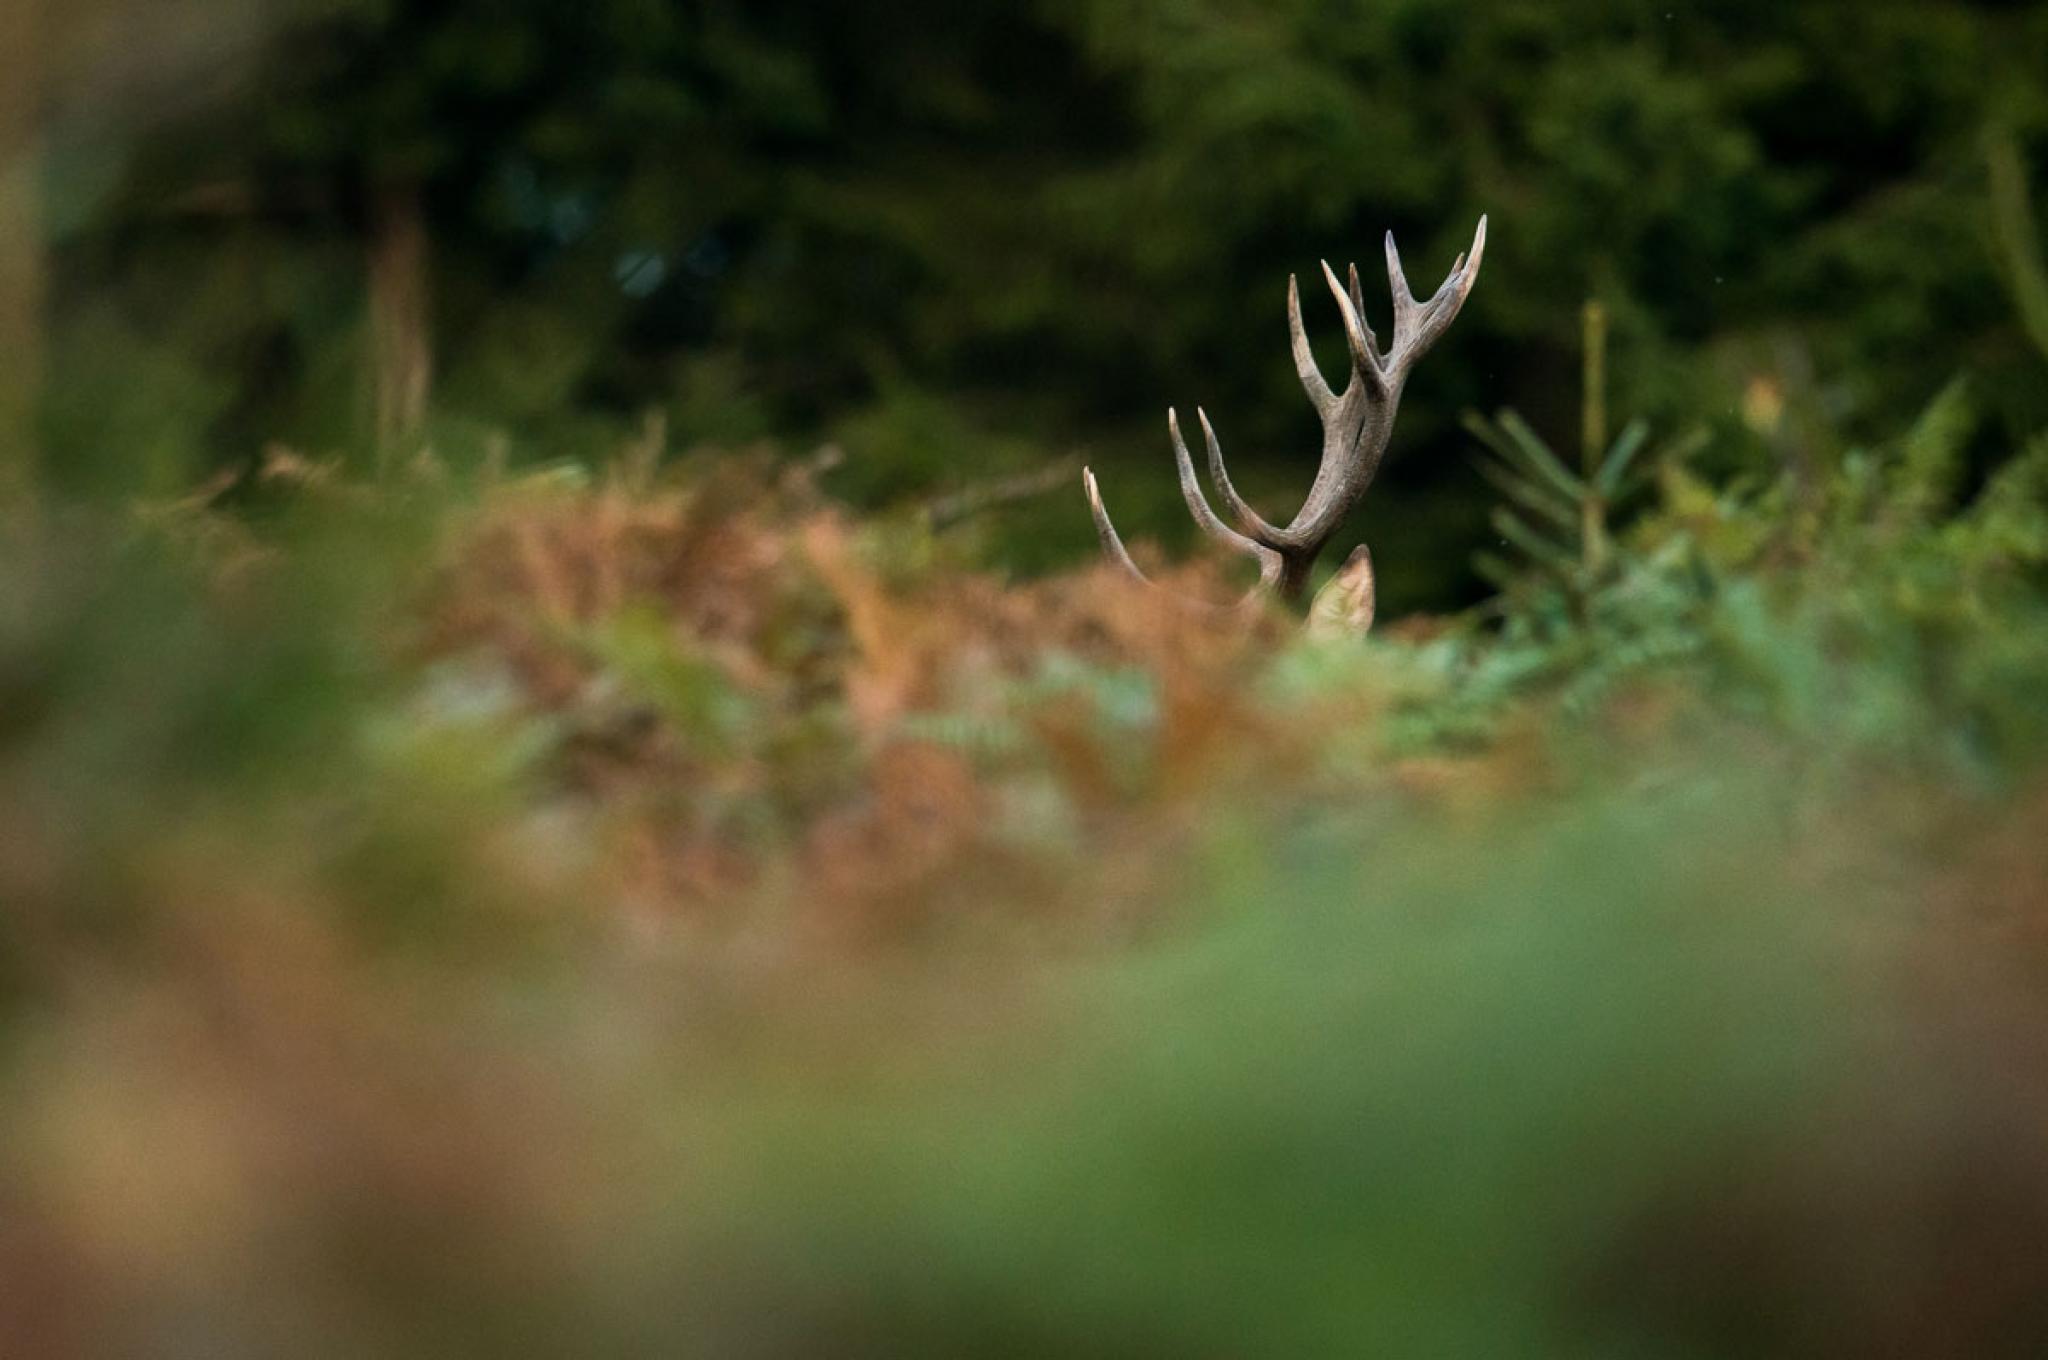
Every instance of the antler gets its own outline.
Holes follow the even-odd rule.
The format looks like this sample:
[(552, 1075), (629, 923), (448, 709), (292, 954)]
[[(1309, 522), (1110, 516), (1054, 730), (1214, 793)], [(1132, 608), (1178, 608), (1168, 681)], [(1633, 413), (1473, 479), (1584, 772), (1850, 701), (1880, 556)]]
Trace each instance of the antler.
[[(1239, 495), (1228, 476), (1219, 442), (1205, 414), (1198, 412), (1205, 438), (1211, 479), (1225, 509), (1238, 526), (1235, 531), (1217, 516), (1202, 493), (1174, 411), (1167, 414), (1182, 490), (1193, 518), (1207, 535), (1260, 562), (1260, 581), (1233, 609), (1248, 608), (1273, 591), (1289, 602), (1298, 600), (1324, 547), (1370, 485), (1385, 455), (1402, 390), (1413, 365), (1449, 328), (1476, 282), (1486, 241), (1487, 219), (1481, 216), (1469, 254), (1461, 254), (1440, 288), (1424, 303), (1411, 294), (1391, 231), (1384, 238), (1394, 315), (1391, 345), (1383, 352), (1365, 317), (1358, 270), (1352, 265), (1346, 289), (1325, 261), (1322, 273), (1339, 307), (1351, 360), (1350, 378), (1342, 393), (1332, 391), (1316, 363), (1303, 326), (1297, 280), (1290, 276), (1287, 306), (1296, 371), (1323, 425), (1323, 447), (1318, 471), (1299, 513), (1283, 528), (1268, 523)], [(1084, 485), (1105, 553), (1128, 573), (1144, 581), (1107, 516), (1093, 472), (1084, 468)], [(1370, 554), (1354, 554), (1350, 569), (1364, 572), (1363, 580), (1347, 580), (1346, 588), (1372, 598)]]

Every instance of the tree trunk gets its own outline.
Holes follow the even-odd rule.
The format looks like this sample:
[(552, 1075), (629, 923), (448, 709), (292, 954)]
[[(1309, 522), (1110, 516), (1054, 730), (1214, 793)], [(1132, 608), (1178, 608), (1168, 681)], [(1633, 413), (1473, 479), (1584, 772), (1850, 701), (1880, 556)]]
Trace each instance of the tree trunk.
[(42, 36), (40, 0), (0, 0), (0, 104), (0, 505), (12, 501), (33, 487), (37, 470), (37, 415), (43, 376), (44, 283), (42, 230), (39, 207)]
[(426, 416), (433, 378), (433, 354), (430, 297), (429, 241), (420, 194), (416, 184), (386, 185), (377, 190), (373, 201), (368, 265), (375, 429), (380, 471), (389, 472), (399, 461), (415, 453)]

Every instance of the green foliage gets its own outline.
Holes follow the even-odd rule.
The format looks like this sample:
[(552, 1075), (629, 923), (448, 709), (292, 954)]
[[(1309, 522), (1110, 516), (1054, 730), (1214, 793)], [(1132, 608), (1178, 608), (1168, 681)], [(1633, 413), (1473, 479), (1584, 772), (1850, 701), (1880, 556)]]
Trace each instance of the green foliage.
[(603, 674), (623, 691), (623, 700), (650, 705), (657, 717), (685, 743), (686, 749), (716, 755), (729, 754), (735, 743), (755, 724), (747, 696), (734, 688), (721, 670), (707, 658), (691, 655), (686, 639), (679, 639), (666, 619), (649, 609), (625, 611), (594, 629), (586, 644)]
[[(51, 1288), (39, 1315), (0, 1310), (0, 1349), (41, 1352), (45, 1324), (96, 1331), (112, 1297), (132, 1334), (309, 1354), (698, 1353), (1341, 1353), (1365, 1345), (1470, 1355), (1802, 1354), (1845, 1342), (2030, 1355), (2044, 1329), (2031, 1273), (2048, 1186), (2028, 1141), (2045, 984), (2023, 943), (2044, 911), (2038, 780), (2048, 761), (2048, 439), (1970, 477), (1984, 410), (1958, 379), (1896, 439), (1849, 450), (1827, 469), (1717, 485), (1677, 458), (1649, 464), (1635, 426), (1575, 473), (1517, 420), (1491, 425), (1521, 486), (1571, 508), (1654, 467), (1658, 495), (1619, 526), (1598, 572), (1533, 560), (1494, 606), (1436, 626), (1326, 641), (1212, 629), (1090, 575), (1005, 589), (972, 577), (899, 518), (856, 528), (811, 489), (559, 470), (512, 482), (300, 483), (259, 520), (189, 505), (8, 530), (0, 588), (0, 1196), (14, 1212), (0, 1252), (30, 1252)], [(1961, 1310), (1943, 1303), (1961, 1258), (1987, 1282)]]
[[(1647, 483), (1640, 468), (1631, 476), (1631, 466), (1650, 434), (1646, 423), (1636, 420), (1624, 428), (1587, 478), (1572, 473), (1517, 413), (1505, 410), (1491, 420), (1468, 414), (1465, 427), (1495, 455), (1481, 464), (1482, 475), (1521, 509), (1497, 508), (1491, 519), (1505, 541), (1524, 552), (1530, 563), (1563, 583), (1588, 582), (1604, 569), (1606, 516)], [(1498, 585), (1511, 585), (1516, 574), (1495, 558), (1482, 567)], [(1525, 522), (1524, 515), (1533, 513), (1541, 528)]]
[(1703, 430), (1671, 442), (1642, 460), (1651, 429), (1641, 417), (1629, 422), (1610, 444), (1602, 444), (1607, 423), (1605, 391), (1605, 318), (1597, 304), (1588, 304), (1584, 314), (1586, 385), (1584, 404), (1585, 443), (1581, 471), (1574, 473), (1517, 411), (1503, 410), (1492, 420), (1468, 412), (1463, 425), (1493, 455), (1479, 460), (1480, 474), (1510, 501), (1493, 509), (1489, 520), (1504, 544), (1519, 550), (1526, 562), (1521, 569), (1488, 552), (1475, 559), (1478, 571), (1507, 594), (1535, 592), (1547, 596), (1536, 608), (1563, 606), (1583, 616), (1590, 597), (1611, 579), (1616, 562), (1611, 549), (1612, 518), (1647, 487), (1658, 469), (1675, 469), (1708, 441)]
[[(1591, 574), (1561, 546), (1537, 542), (1543, 553), (1507, 579), (1489, 634), (1474, 632), (1464, 644), (1472, 669), (1449, 682), (1463, 703), (1502, 708), (1530, 692), (1553, 692), (1564, 715), (1587, 718), (1628, 683), (1679, 674), (1736, 707), (1834, 750), (1876, 750), (1948, 765), (1972, 778), (2001, 778), (2028, 761), (2048, 732), (2003, 684), (2044, 658), (2042, 583), (2048, 555), (2048, 512), (2039, 439), (1999, 467), (1986, 484), (1957, 505), (1964, 451), (1983, 420), (1968, 387), (1960, 378), (1938, 394), (1904, 436), (1874, 450), (1852, 449), (1824, 485), (1809, 487), (1789, 470), (1776, 480), (1716, 492), (1671, 460), (1660, 465), (1661, 502), (1619, 539), (1606, 573)], [(1537, 475), (1548, 476), (1560, 510), (1579, 481), (1516, 421), (1482, 427), (1526, 472), (1514, 486), (1533, 492)], [(1517, 688), (1502, 692), (1490, 677), (1501, 653), (1524, 657)]]
[[(1054, 0), (1029, 6), (744, 4), (486, 5), (327, 0), (271, 5), (234, 48), (236, 74), (160, 118), (91, 120), (58, 140), (57, 384), (77, 409), (116, 408), (121, 386), (90, 362), (109, 326), (198, 387), (166, 402), (176, 428), (133, 452), (88, 421), (60, 421), (52, 465), (98, 487), (247, 462), (270, 440), (315, 450), (362, 449), (368, 437), (361, 271), (380, 185), (416, 185), (430, 225), (438, 385), (432, 440), (449, 459), (607, 454), (651, 407), (665, 411), (678, 448), (776, 437), (796, 451), (848, 431), (843, 493), (867, 506), (925, 495), (962, 471), (1086, 446), (1096, 464), (1159, 471), (1158, 408), (1197, 399), (1225, 413), (1248, 493), (1262, 503), (1299, 495), (1306, 415), (1284, 358), (1283, 279), (1323, 258), (1368, 257), (1391, 225), (1420, 275), (1448, 260), (1482, 209), (1496, 224), (1486, 275), (1457, 331), (1414, 383), (1375, 509), (1458, 539), (1430, 561), (1383, 561), (1389, 610), (1473, 600), (1465, 563), (1484, 527), (1453, 456), (1455, 411), (1511, 407), (1554, 429), (1577, 300), (1602, 297), (1630, 360), (1615, 371), (1616, 404), (1674, 430), (1733, 408), (1750, 383), (1821, 393), (1826, 426), (1866, 441), (1896, 427), (1933, 392), (1926, 354), (1983, 354), (1981, 407), (2009, 441), (2040, 424), (2037, 372), (2000, 359), (2019, 337), (1984, 245), (1978, 129), (2003, 124), (1999, 222), (2014, 223), (2013, 159), (2036, 153), (2045, 118), (2031, 75), (2048, 63), (2048, 26), (2035, 6), (1889, 0), (1839, 13), (1785, 6), (1442, 5), (1192, 0)], [(996, 550), (1034, 573), (1089, 551), (1085, 522), (1021, 511)], [(1169, 477), (1118, 476), (1140, 536), (1186, 535)], [(1754, 452), (1733, 439), (1716, 448), (1732, 472)], [(960, 431), (974, 446), (934, 455), (939, 430)]]

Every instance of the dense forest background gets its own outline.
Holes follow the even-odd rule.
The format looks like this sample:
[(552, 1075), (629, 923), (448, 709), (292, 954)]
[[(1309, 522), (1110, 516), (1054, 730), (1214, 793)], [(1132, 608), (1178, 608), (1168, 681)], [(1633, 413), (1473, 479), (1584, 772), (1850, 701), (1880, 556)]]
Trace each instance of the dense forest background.
[[(1185, 544), (1160, 416), (1167, 404), (1207, 406), (1255, 503), (1286, 514), (1307, 485), (1315, 427), (1285, 357), (1285, 279), (1358, 258), (1384, 325), (1377, 242), (1393, 228), (1418, 279), (1433, 286), (1483, 210), (1493, 222), (1485, 274), (1455, 333), (1413, 383), (1389, 466), (1356, 527), (1378, 550), (1389, 605), (1444, 607), (1476, 597), (1469, 556), (1490, 541), (1461, 412), (1512, 405), (1561, 448), (1577, 438), (1580, 303), (1600, 299), (1612, 321), (1614, 405), (1672, 428), (1707, 423), (1717, 472), (1827, 458), (1831, 442), (1896, 429), (1967, 363), (1993, 452), (2048, 420), (2048, 394), (2001, 276), (1988, 154), (2039, 155), (2048, 132), (2048, 13), (1992, 0), (1684, 4), (1578, 0), (1457, 5), (1428, 0), (1037, 0), (1030, 3), (596, 0), (239, 0), (229, 3), (49, 5), (32, 45), (43, 125), (39, 265), (13, 269), (43, 301), (46, 478), (78, 494), (169, 495), (280, 446), (375, 466), (427, 446), (455, 465), (602, 458), (652, 428), (673, 455), (768, 445), (796, 457), (836, 444), (833, 493), (883, 508), (1084, 455), (1102, 470), (1129, 534)], [(1079, 494), (1064, 485), (981, 526), (995, 559), (1034, 572), (1091, 550)], [(1342, 335), (1317, 289), (1309, 329), (1335, 363)]]

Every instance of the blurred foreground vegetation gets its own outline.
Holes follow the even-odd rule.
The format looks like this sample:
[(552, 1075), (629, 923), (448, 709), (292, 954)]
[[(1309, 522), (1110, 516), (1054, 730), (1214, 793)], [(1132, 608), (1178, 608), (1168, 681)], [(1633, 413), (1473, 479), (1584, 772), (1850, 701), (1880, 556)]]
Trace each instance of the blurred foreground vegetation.
[[(2038, 6), (1759, 7), (1090, 3), (1013, 7), (596, 4), (586, 12), (325, 0), (302, 11), (226, 5), (208, 39), (159, 52), (212, 75), (158, 121), (146, 70), (52, 97), (39, 180), (0, 179), (0, 333), (25, 336), (1, 387), (0, 816), (0, 1355), (2039, 1355), (2048, 1330), (2048, 279), (2029, 168), (2039, 166)], [(1284, 272), (1388, 223), (1457, 235), (1480, 205), (1497, 235), (1470, 312), (1424, 368), (1364, 526), (1391, 585), (1370, 638), (1313, 639), (1277, 612), (1221, 626), (1073, 557), (1088, 532), (1066, 453), (1128, 454), (1117, 492), (1172, 494), (1145, 394), (1199, 380), (1256, 435), (1293, 419), (1274, 301)], [(1222, 568), (1199, 558), (1161, 573), (1185, 593), (1222, 592)], [(1304, 457), (1273, 459), (1265, 491), (1298, 490)]]
[(374, 486), (312, 463), (274, 461), (233, 511), (201, 497), (126, 518), (47, 507), (12, 530), (0, 582), (0, 1261), (0, 1347), (17, 1354), (1239, 1354), (1250, 1353), (2032, 1355), (2048, 1332), (2039, 1246), (2048, 1230), (2048, 834), (2047, 440), (1964, 493), (1960, 454), (1980, 417), (1957, 387), (1898, 440), (1845, 454), (1835, 475), (1715, 489), (1667, 460), (1647, 508), (1593, 573), (1531, 563), (1487, 609), (1401, 624), (1370, 641), (1308, 642), (1277, 616), (1223, 631), (1097, 569), (1021, 586), (977, 572), (919, 517), (852, 518), (799, 465), (677, 476), (629, 453), (594, 482), (568, 470), (472, 483), (427, 466)]

